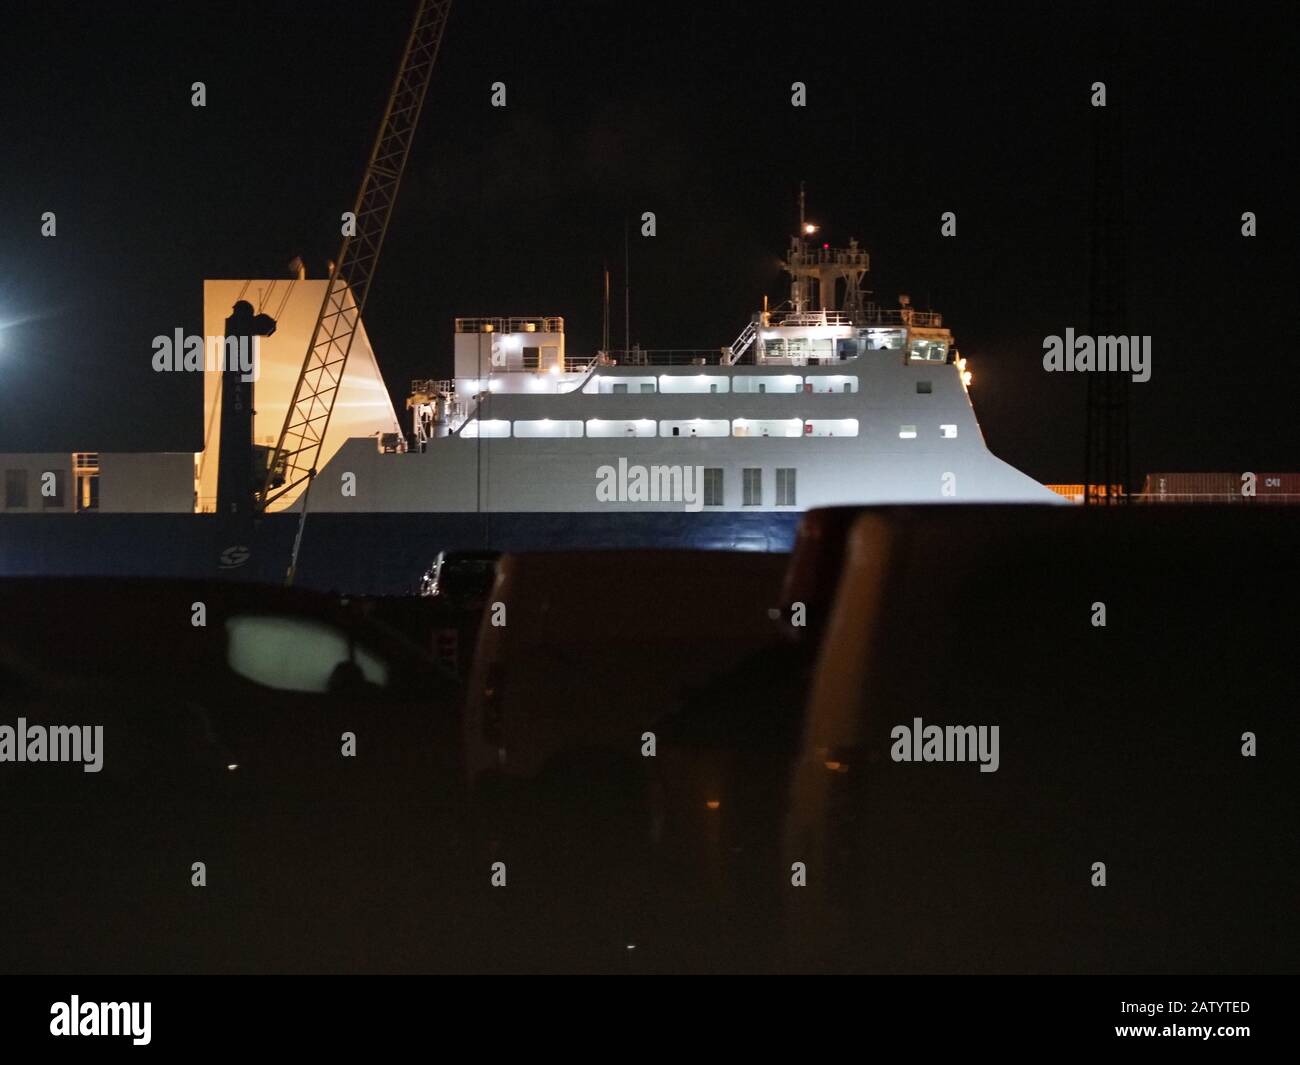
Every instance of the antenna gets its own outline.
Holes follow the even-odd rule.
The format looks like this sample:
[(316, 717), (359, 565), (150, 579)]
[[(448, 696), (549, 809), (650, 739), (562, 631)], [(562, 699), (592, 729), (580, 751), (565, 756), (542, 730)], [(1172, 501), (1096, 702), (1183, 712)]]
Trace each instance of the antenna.
[(602, 351), (607, 353), (609, 349), (610, 303), (610, 273), (606, 262), (603, 272), (603, 314)]

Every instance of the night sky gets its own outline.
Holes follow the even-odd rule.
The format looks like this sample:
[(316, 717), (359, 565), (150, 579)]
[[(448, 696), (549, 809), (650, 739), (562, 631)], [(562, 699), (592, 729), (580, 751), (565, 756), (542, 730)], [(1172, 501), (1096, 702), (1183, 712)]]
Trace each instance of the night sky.
[[(1295, 123), (1294, 4), (1118, 4), (1119, 17), (1103, 18), (1097, 4), (697, 4), (456, 0), (365, 319), (399, 414), (409, 378), (448, 375), (454, 315), (563, 314), (571, 355), (587, 355), (601, 340), (601, 265), (608, 260), (620, 295), (624, 223), (654, 210), (659, 235), (632, 238), (632, 340), (648, 347), (715, 348), (729, 342), (766, 295), (786, 296), (777, 263), (796, 221), (798, 182), (807, 181), (809, 213), (833, 245), (857, 236), (871, 253), (876, 301), (892, 307), (899, 292), (944, 313), (974, 371), (973, 400), (991, 449), (1043, 482), (1082, 479), (1086, 377), (1042, 371), (1043, 336), (1086, 329), (1093, 81), (1101, 77), (1103, 43), (1122, 39), (1122, 60), (1108, 86), (1110, 117), (1123, 123), (1131, 333), (1153, 335), (1152, 380), (1132, 386), (1133, 471), (1297, 469), (1295, 351)], [(416, 4), (312, 2), (72, 4), (54, 1), (6, 8), (0, 50), (0, 450), (193, 450), (201, 444), (201, 377), (151, 371), (153, 335), (201, 331), (203, 278), (282, 276), (297, 253), (317, 278), (337, 251), (339, 214), (350, 209)], [(958, 238), (940, 237), (941, 212), (957, 212)], [(490, 84), (507, 83), (508, 107), (490, 107)], [(790, 107), (790, 84), (807, 83), (808, 107)], [(58, 236), (40, 237), (40, 214), (56, 211)], [(1260, 235), (1242, 238), (1240, 215), (1255, 211)], [(207, 108), (190, 106), (193, 81), (207, 83)], [(615, 299), (613, 346), (622, 347), (622, 303)]]

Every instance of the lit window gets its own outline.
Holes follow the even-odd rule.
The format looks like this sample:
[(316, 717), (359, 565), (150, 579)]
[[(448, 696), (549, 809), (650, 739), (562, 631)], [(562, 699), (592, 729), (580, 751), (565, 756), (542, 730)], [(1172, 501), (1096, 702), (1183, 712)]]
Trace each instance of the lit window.
[(462, 437), (505, 438), (510, 437), (510, 421), (502, 419), (492, 420), (480, 420), (476, 418), (466, 423), (461, 432)]
[(804, 423), (798, 418), (788, 419), (756, 419), (738, 418), (733, 421), (732, 434), (738, 437), (786, 437), (797, 438), (804, 434)]
[(809, 419), (804, 426), (804, 435), (820, 437), (826, 436), (857, 437), (859, 430), (859, 424), (857, 419), (850, 418), (840, 419), (818, 419)]
[(728, 392), (728, 378), (717, 374), (682, 374), (670, 375), (660, 375), (658, 382), (660, 392), (666, 394), (703, 394)]
[(773, 393), (784, 394), (792, 394), (804, 392), (804, 383), (802, 376), (791, 374), (782, 375), (737, 375), (732, 379), (731, 390), (736, 393), (753, 394)]
[(725, 437), (730, 435), (730, 422), (726, 419), (705, 419), (698, 418), (660, 422), (660, 436), (705, 437)]
[(954, 424), (943, 424), (941, 428), (942, 437), (950, 439), (957, 437), (957, 426)]
[(947, 340), (930, 340), (914, 338), (911, 343), (909, 355), (912, 360), (943, 362), (946, 358), (947, 350)]
[(513, 423), (513, 433), (516, 438), (564, 438), (581, 437), (583, 433), (583, 422), (576, 420), (542, 419), (518, 420)]
[(916, 425), (904, 425), (900, 427), (899, 436), (902, 439), (915, 439), (917, 435)]
[(614, 420), (602, 419), (589, 419), (586, 423), (586, 435), (590, 438), (635, 437), (654, 437), (656, 433), (656, 422), (651, 419), (618, 419)]

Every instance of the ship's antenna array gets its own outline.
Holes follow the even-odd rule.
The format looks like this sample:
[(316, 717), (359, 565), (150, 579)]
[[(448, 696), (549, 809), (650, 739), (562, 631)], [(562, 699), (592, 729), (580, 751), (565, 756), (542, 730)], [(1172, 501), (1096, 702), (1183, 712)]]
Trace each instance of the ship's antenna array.
[(603, 271), (603, 306), (602, 351), (608, 353), (609, 349), (610, 321), (610, 271), (606, 262)]
[(630, 340), (630, 250), (628, 232), (628, 224), (625, 217), (624, 236), (625, 253), (624, 274), (624, 298), (625, 338), (624, 351), (630, 351), (631, 347)]

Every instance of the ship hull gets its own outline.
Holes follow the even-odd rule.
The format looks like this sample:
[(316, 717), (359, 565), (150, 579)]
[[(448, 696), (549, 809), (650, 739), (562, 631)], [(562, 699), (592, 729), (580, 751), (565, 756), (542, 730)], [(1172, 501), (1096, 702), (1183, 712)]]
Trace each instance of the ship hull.
[[(607, 512), (531, 513), (312, 513), (306, 522), (295, 583), (305, 587), (358, 595), (410, 595), (439, 550), (492, 548), (504, 551), (682, 548), (787, 552), (792, 545), (799, 512)], [(234, 526), (212, 515), (153, 514), (0, 515), (0, 576), (143, 576), (228, 579), (281, 582), (285, 576), (299, 522), (298, 514), (269, 514), (247, 527)]]

